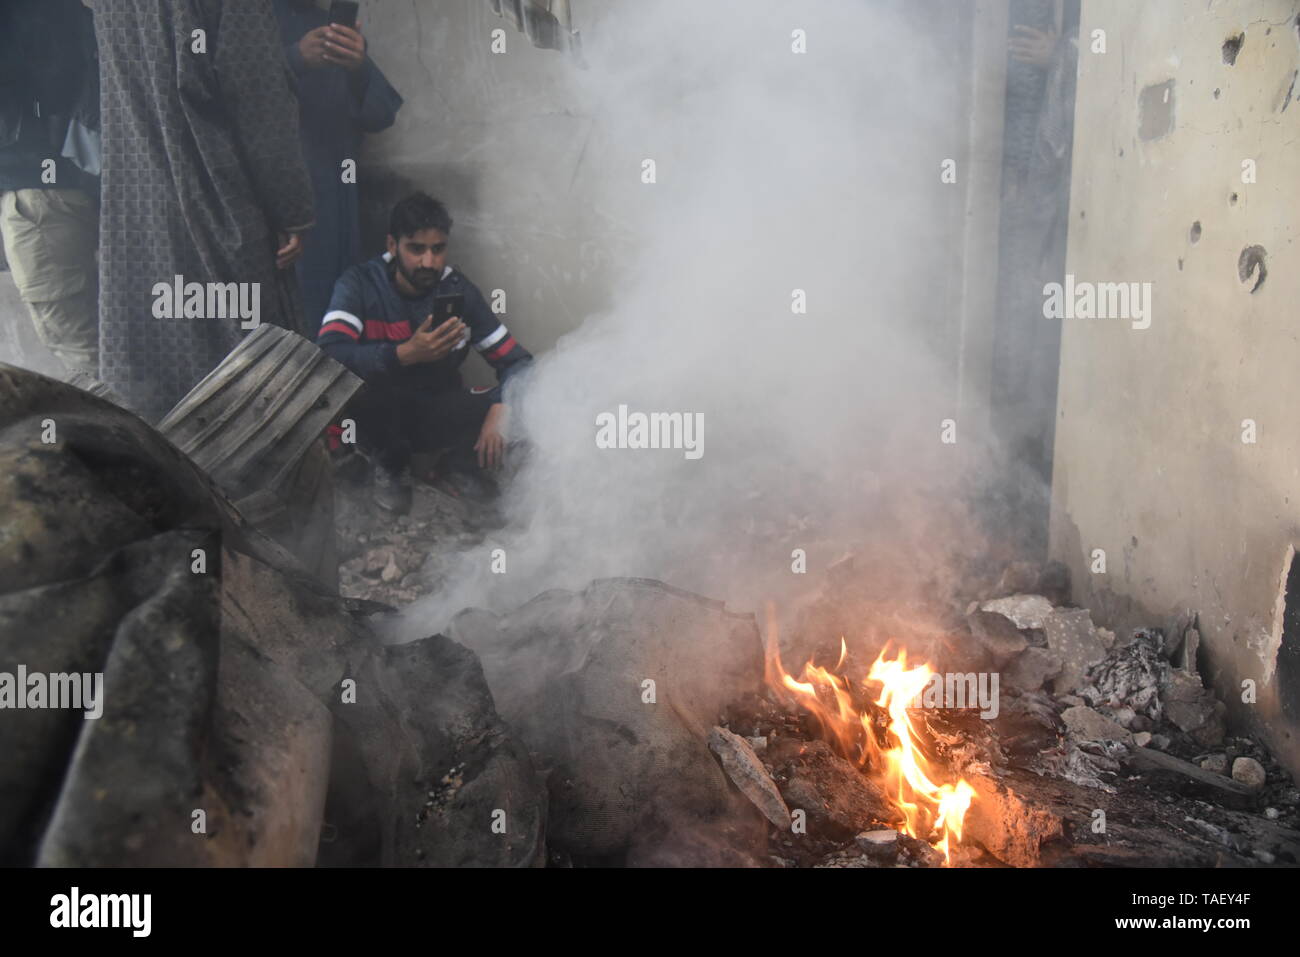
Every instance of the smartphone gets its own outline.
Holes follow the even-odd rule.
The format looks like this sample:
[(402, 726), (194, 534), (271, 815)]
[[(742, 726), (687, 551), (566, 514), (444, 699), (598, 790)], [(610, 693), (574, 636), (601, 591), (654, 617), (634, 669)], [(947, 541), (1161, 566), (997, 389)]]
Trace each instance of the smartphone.
[(436, 328), (448, 319), (456, 317), (464, 318), (465, 298), (463, 293), (435, 295), (433, 311), (433, 327)]
[[(432, 309), (433, 319), (432, 328), (436, 329), (451, 317), (459, 317), (464, 322), (465, 298), (463, 293), (435, 295), (433, 310)], [(461, 339), (453, 349), (458, 350), (468, 342), (470, 335), (467, 325), (465, 331)]]
[(332, 0), (329, 11), (329, 23), (338, 24), (355, 29), (359, 3), (352, 0)]

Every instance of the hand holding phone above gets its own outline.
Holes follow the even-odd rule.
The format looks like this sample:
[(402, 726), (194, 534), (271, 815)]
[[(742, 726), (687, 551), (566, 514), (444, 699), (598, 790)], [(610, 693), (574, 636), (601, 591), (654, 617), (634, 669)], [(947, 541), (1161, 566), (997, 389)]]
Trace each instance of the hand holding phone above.
[(439, 361), (452, 353), (468, 334), (468, 329), (458, 316), (453, 316), (444, 320), (435, 327), (436, 317), (432, 312), (410, 338), (397, 346), (397, 357), (400, 364), (407, 365)]

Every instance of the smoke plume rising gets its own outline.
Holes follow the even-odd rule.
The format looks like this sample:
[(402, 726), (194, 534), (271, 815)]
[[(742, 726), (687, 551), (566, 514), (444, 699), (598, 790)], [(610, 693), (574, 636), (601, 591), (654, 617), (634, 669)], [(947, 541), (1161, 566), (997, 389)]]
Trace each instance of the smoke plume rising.
[[(617, 253), (608, 313), (592, 316), (538, 360), (506, 397), (531, 452), (507, 493), (508, 527), (458, 558), (451, 580), (408, 614), (409, 638), (425, 635), (468, 605), (506, 611), (549, 587), (580, 587), (595, 577), (655, 577), (746, 610), (800, 596), (821, 569), (850, 549), (868, 555), (863, 572), (890, 575), (899, 588), (920, 587), (968, 539), (970, 530), (948, 494), (960, 459), (970, 462), (977, 437), (958, 428), (956, 445), (941, 443), (941, 421), (957, 417), (956, 328), (949, 273), (957, 238), (948, 226), (958, 187), (940, 182), (941, 165), (964, 141), (951, 107), (963, 81), (927, 37), (924, 18), (894, 3), (787, 4), (768, 0), (610, 5), (582, 24), (588, 70), (570, 70), (572, 102), (593, 115), (591, 172), (574, 193), (625, 225), (629, 243)], [(600, 449), (595, 442), (597, 415), (629, 411), (704, 414), (703, 456), (689, 460), (680, 449)], [(505, 549), (507, 573), (492, 573), (490, 553)], [(795, 548), (807, 554), (808, 575), (792, 572)], [(795, 29), (805, 31), (807, 53), (792, 53)], [(655, 162), (655, 183), (641, 182), (646, 159)], [(526, 162), (546, 162), (520, 143), (518, 155)], [(806, 296), (806, 313), (794, 312), (798, 289)]]

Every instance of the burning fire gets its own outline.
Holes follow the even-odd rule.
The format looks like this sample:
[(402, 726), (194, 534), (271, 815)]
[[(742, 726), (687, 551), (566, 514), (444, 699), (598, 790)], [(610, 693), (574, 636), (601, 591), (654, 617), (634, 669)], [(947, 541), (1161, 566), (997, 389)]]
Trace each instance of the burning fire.
[(927, 663), (909, 669), (904, 648), (891, 660), (885, 647), (872, 665), (861, 688), (879, 685), (879, 693), (872, 703), (883, 712), (879, 715), (855, 706), (852, 681), (839, 673), (847, 657), (847, 646), (842, 637), (840, 659), (832, 670), (806, 662), (797, 680), (781, 667), (773, 616), (769, 615), (769, 638), (766, 659), (766, 679), (770, 686), (792, 693), (796, 703), (812, 714), (842, 752), (882, 780), (904, 819), (903, 830), (911, 836), (928, 841), (944, 855), (945, 864), (951, 864), (951, 840), (961, 841), (963, 820), (976, 791), (963, 778), (952, 784), (934, 782), (935, 774), (921, 748), (919, 736), (908, 712), (910, 702), (924, 689), (934, 672)]

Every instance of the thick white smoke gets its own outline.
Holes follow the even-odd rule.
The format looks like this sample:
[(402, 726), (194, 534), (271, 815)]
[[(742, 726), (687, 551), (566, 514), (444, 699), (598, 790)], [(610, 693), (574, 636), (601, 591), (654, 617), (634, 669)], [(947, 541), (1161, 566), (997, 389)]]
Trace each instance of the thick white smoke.
[[(588, 178), (574, 193), (625, 225), (630, 235), (606, 315), (594, 315), (539, 360), (508, 399), (533, 452), (508, 494), (509, 528), (459, 559), (456, 573), (439, 592), (410, 610), (408, 638), (426, 634), (467, 605), (507, 610), (549, 587), (577, 587), (604, 576), (652, 576), (750, 610), (766, 598), (787, 599), (846, 549), (876, 549), (902, 567), (931, 561), (930, 548), (953, 534), (945, 497), (933, 490), (956, 470), (956, 447), (940, 443), (942, 419), (956, 415), (955, 332), (947, 270), (957, 238), (945, 229), (959, 187), (940, 182), (941, 163), (960, 154), (965, 133), (950, 122), (963, 80), (930, 42), (915, 13), (904, 20), (893, 3), (714, 1), (611, 4), (583, 29), (589, 70), (571, 72), (573, 102), (594, 113)], [(595, 444), (597, 415), (624, 405), (633, 411), (703, 413), (703, 456), (692, 461), (680, 450), (609, 450)], [(493, 574), (489, 555), (494, 547), (506, 550), (507, 573)], [(791, 572), (796, 547), (806, 551), (810, 576)], [(640, 181), (645, 159), (655, 160), (656, 183)], [(792, 52), (794, 30), (805, 30), (807, 53)], [(791, 311), (796, 289), (806, 294), (807, 314)], [(521, 162), (546, 162), (520, 145)]]

